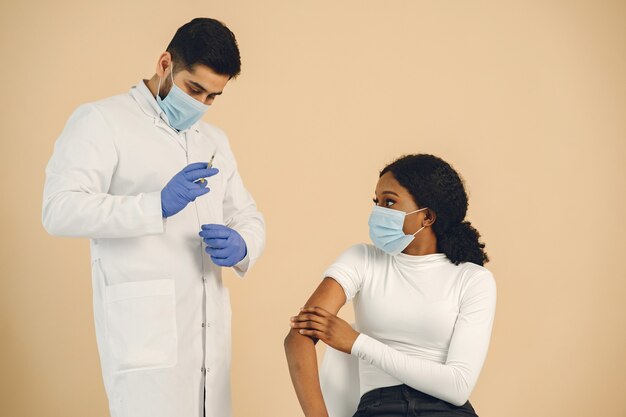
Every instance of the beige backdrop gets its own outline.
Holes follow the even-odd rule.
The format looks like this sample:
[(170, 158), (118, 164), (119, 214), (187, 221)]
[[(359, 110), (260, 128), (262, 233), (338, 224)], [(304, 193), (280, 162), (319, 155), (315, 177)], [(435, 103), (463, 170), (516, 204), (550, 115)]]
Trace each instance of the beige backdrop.
[(323, 269), (348, 245), (367, 240), (367, 221), (378, 170), (402, 153), (427, 152), (443, 156), (463, 174), (471, 194), (469, 218), (484, 236), (498, 286), (498, 308), (490, 352), (472, 401), (482, 417), (626, 416), (626, 327), (624, 254), (626, 250), (626, 3), (622, 1), (423, 1), (419, 0), (281, 1), (165, 1), (3, 0), (0, 6), (2, 64), (0, 68), (2, 140), (1, 150), (0, 416), (101, 417), (108, 415), (93, 329), (88, 241), (48, 237), (41, 225), (40, 214), (44, 169), (57, 137), (71, 112), (81, 103), (128, 91), (138, 80), (152, 76), (156, 60), (180, 25), (199, 15), (221, 19), (237, 34), (243, 58), (243, 73), (216, 102), (205, 119), (228, 131), (243, 177), (267, 219), (268, 243), (265, 255), (244, 281), (227, 272), (225, 279), (232, 292), (234, 313), (234, 416), (301, 416), (289, 379), (282, 344), (290, 317), (316, 287)]

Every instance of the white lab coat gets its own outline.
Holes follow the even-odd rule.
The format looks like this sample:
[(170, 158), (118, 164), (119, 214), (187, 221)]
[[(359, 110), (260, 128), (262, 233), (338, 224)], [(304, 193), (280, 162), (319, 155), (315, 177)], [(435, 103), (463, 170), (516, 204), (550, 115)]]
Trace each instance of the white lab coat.
[[(250, 194), (244, 187), (226, 136), (221, 130), (201, 121), (180, 134), (169, 127), (165, 116), (142, 81), (128, 93), (81, 106), (74, 112), (57, 141), (46, 171), (42, 218), (45, 229), (53, 235), (90, 238), (95, 327), (104, 381), (112, 417), (202, 417), (204, 406), (208, 417), (230, 417), (231, 310), (228, 289), (222, 285), (221, 270), (204, 251), (199, 233), (201, 224), (215, 223), (224, 224), (239, 231), (247, 245), (247, 257), (233, 268), (242, 277), (262, 252), (265, 242), (264, 220)], [(162, 219), (160, 192), (169, 180), (190, 162), (208, 162), (215, 150), (216, 154), (213, 165), (221, 171), (207, 180), (210, 192), (170, 218)]]

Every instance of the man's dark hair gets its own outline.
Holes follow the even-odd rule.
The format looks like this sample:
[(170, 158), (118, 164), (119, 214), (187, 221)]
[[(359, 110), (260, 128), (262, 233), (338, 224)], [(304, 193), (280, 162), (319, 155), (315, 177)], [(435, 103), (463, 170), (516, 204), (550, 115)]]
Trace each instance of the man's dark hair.
[(174, 63), (179, 65), (174, 68), (175, 72), (184, 69), (192, 72), (194, 66), (200, 64), (208, 67), (218, 74), (227, 76), (232, 79), (236, 77), (241, 71), (241, 62), (239, 50), (235, 36), (224, 24), (217, 20), (209, 18), (195, 18), (178, 29), (167, 48), (167, 52), (171, 53)]

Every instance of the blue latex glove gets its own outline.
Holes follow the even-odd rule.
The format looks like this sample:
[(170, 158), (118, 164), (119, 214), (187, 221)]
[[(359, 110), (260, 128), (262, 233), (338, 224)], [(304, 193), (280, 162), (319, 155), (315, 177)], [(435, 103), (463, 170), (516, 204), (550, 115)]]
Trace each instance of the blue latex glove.
[(245, 241), (238, 232), (233, 229), (223, 225), (217, 224), (206, 224), (201, 226), (202, 229), (199, 234), (206, 245), (205, 251), (210, 255), (213, 262), (217, 265), (225, 267), (230, 267), (241, 261), (247, 255), (247, 247)]
[(206, 180), (204, 183), (194, 182), (202, 178), (208, 178), (220, 172), (215, 168), (207, 169), (207, 162), (199, 162), (188, 165), (171, 179), (161, 192), (161, 200), (163, 217), (169, 217), (179, 212), (198, 197), (209, 192)]

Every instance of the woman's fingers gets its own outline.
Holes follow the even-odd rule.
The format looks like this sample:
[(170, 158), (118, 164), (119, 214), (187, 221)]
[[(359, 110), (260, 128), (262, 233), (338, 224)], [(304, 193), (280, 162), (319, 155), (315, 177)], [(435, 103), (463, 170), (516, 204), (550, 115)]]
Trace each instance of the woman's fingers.
[(291, 317), (291, 327), (303, 335), (314, 339), (315, 341), (320, 340), (332, 347), (338, 350), (349, 354), (359, 333), (354, 330), (350, 325), (342, 319), (320, 307), (304, 307), (297, 316)]
[(302, 335), (311, 337), (322, 341), (328, 344), (328, 331), (334, 316), (323, 309), (319, 307), (302, 308), (299, 314), (291, 318), (291, 327), (296, 330)]
[(323, 324), (327, 324), (328, 320), (320, 316), (314, 314), (302, 313), (297, 316), (291, 318), (292, 323), (293, 322), (309, 322), (307, 321)]
[(301, 309), (301, 313), (305, 313), (314, 314), (323, 317), (327, 318), (333, 316), (333, 315), (324, 309), (320, 307), (316, 306), (312, 306), (310, 307), (305, 307)]
[(299, 330), (300, 334), (318, 339), (324, 341), (324, 335), (323, 333), (316, 330), (312, 330), (303, 329)]
[(300, 313), (297, 316), (291, 317), (291, 327), (298, 331), (300, 334), (324, 341), (325, 343), (329, 343), (328, 336), (328, 331), (332, 323), (335, 316), (320, 307), (307, 307), (301, 309)]
[(316, 330), (322, 332), (326, 330), (327, 326), (323, 324), (317, 322), (311, 321), (299, 321), (301, 322), (292, 321), (291, 323), (291, 327), (295, 329), (303, 329)]

